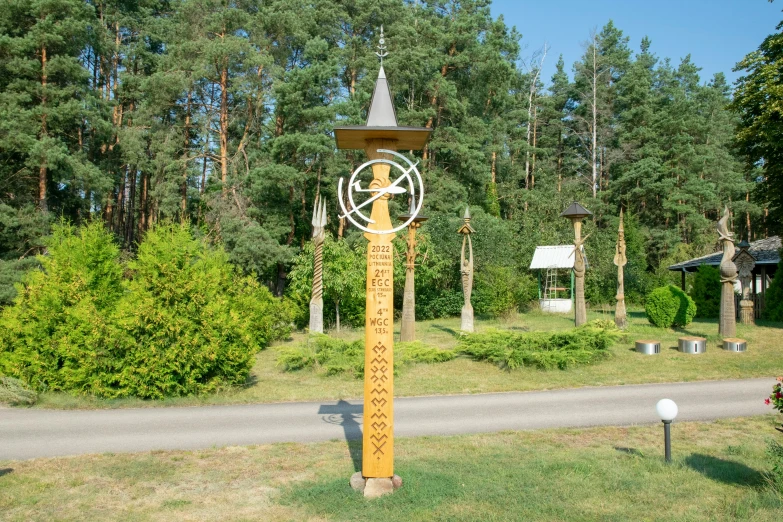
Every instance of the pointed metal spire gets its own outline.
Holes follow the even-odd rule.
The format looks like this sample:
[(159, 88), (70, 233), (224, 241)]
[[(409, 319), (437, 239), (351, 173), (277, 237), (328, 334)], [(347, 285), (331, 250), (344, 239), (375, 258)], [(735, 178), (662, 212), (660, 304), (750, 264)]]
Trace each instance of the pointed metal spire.
[(363, 149), (367, 141), (373, 139), (386, 139), (395, 141), (396, 150), (419, 150), (423, 149), (432, 132), (432, 128), (418, 127), (402, 127), (398, 126), (396, 115), (389, 86), (383, 65), (383, 58), (388, 55), (383, 27), (381, 27), (377, 56), (382, 60), (367, 117), (366, 125), (339, 126), (334, 128), (334, 133), (338, 149)]
[(381, 24), (380, 33), (379, 44), (377, 47), (379, 51), (375, 53), (379, 58), (382, 67), (384, 57), (388, 56), (388, 52), (386, 50), (385, 44), (385, 40), (383, 27)]
[(366, 123), (366, 127), (397, 127), (397, 121), (390, 91), (383, 66), (381, 66), (375, 86)]

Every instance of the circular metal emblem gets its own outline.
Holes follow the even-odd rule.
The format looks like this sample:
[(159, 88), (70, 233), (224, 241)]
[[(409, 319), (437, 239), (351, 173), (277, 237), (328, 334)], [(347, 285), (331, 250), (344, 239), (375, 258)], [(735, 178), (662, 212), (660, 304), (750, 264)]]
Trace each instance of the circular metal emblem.
[[(420, 212), (423, 200), (423, 184), (421, 176), (414, 163), (404, 156), (394, 151), (378, 148), (378, 152), (388, 154), (400, 159), (406, 166), (395, 160), (382, 158), (368, 161), (358, 167), (349, 178), (347, 189), (347, 200), (349, 205), (346, 209), (343, 193), (343, 178), (340, 178), (338, 185), (338, 198), (342, 212), (341, 218), (345, 217), (358, 228), (368, 233), (380, 235), (394, 233), (407, 227), (416, 217)], [(371, 224), (376, 222), (361, 211), (362, 208), (387, 195), (402, 194), (408, 193), (415, 203), (414, 210), (407, 221), (396, 227), (388, 230), (376, 230), (367, 228), (359, 219), (366, 223)], [(387, 164), (398, 170), (400, 174), (397, 178), (385, 187), (375, 187), (370, 184), (368, 188), (362, 188), (360, 175), (366, 168), (379, 163)], [(353, 196), (359, 193), (372, 193), (370, 197), (357, 204)], [(415, 178), (411, 174), (415, 174)]]

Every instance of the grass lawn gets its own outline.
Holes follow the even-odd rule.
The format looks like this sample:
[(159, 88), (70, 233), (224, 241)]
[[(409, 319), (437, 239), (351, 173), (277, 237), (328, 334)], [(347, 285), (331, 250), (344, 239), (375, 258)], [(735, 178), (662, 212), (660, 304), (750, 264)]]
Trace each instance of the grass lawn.
[[(630, 312), (627, 338), (611, 348), (611, 357), (594, 365), (564, 371), (558, 370), (544, 371), (532, 368), (524, 368), (511, 371), (502, 370), (488, 363), (459, 358), (449, 362), (429, 365), (419, 364), (403, 369), (395, 381), (395, 396), (405, 396), (539, 390), (573, 387), (765, 377), (773, 377), (783, 374), (783, 323), (772, 323), (756, 326), (737, 325), (737, 335), (748, 340), (748, 352), (732, 353), (721, 350), (717, 321), (697, 320), (683, 330), (661, 329), (651, 326), (641, 311)], [(248, 385), (242, 389), (201, 398), (182, 398), (159, 401), (124, 400), (105, 401), (51, 393), (43, 395), (38, 407), (65, 408), (143, 407), (147, 406), (335, 400), (362, 397), (362, 381), (346, 375), (325, 377), (306, 370), (286, 373), (275, 366), (276, 346), (258, 354)], [(573, 327), (573, 317), (551, 314), (527, 313), (500, 320), (477, 320), (478, 332), (491, 328), (542, 330), (565, 330)], [(460, 318), (449, 318), (417, 323), (417, 338), (430, 345), (446, 348), (456, 347)], [(708, 338), (708, 352), (700, 355), (681, 354), (676, 350), (677, 338), (684, 335), (700, 335)], [(662, 341), (662, 354), (654, 356), (646, 356), (633, 351), (635, 339), (654, 339)], [(351, 340), (361, 338), (364, 330), (343, 330), (338, 336)], [(593, 311), (588, 314), (588, 319), (613, 317), (611, 312), (602, 313)], [(307, 336), (298, 332), (284, 344), (303, 341)]]
[(767, 438), (782, 437), (774, 431), (775, 417), (766, 416), (701, 423), (674, 423), (673, 428), (673, 463), (667, 466), (662, 459), (662, 426), (648, 426), (532, 431), (446, 437), (397, 438), (395, 471), (404, 478), (404, 487), (392, 496), (369, 502), (349, 488), (347, 481), (354, 469), (345, 441), (310, 444), (283, 444), (188, 451), (170, 451), (122, 455), (109, 454), (24, 461), (0, 461), (0, 518), (6, 521), (53, 520), (85, 521), (102, 520), (398, 520), (407, 522), (422, 520), (518, 520), (522, 521), (633, 520), (699, 521), (734, 520), (776, 521), (783, 512), (783, 500), (768, 488), (763, 474), (771, 466), (764, 452)]

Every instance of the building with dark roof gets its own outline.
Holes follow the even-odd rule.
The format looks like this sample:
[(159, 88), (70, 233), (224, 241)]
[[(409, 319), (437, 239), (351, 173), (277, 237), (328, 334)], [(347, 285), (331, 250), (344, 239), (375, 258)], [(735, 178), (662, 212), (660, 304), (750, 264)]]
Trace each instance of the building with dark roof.
[[(737, 255), (744, 248), (755, 260), (755, 267), (752, 273), (752, 295), (759, 295), (757, 310), (763, 310), (765, 293), (772, 279), (775, 275), (780, 259), (780, 254), (782, 245), (780, 236), (771, 236), (771, 237), (751, 242), (752, 243), (743, 242), (736, 245)], [(668, 270), (681, 272), (681, 287), (685, 291), (685, 274), (696, 272), (701, 265), (719, 267), (723, 253), (719, 251), (714, 253), (689, 260), (669, 266)]]

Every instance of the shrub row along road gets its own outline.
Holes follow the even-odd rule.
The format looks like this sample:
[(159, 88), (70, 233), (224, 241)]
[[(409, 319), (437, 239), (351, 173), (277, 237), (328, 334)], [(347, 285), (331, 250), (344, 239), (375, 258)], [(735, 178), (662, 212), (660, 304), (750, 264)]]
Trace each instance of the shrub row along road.
[[(195, 449), (217, 446), (288, 442), (307, 442), (346, 438), (361, 438), (361, 401), (325, 401), (321, 403), (291, 403), (200, 407), (62, 411), (27, 409), (0, 409), (0, 459), (21, 459), (107, 452), (133, 452), (161, 449)], [(401, 398), (395, 400), (396, 436), (439, 435), (562, 427), (644, 424), (658, 422), (654, 405), (661, 398), (672, 398), (680, 407), (679, 420), (703, 420), (770, 413), (772, 408), (763, 404), (775, 381), (771, 379), (761, 379), (585, 388), (535, 392)]]

